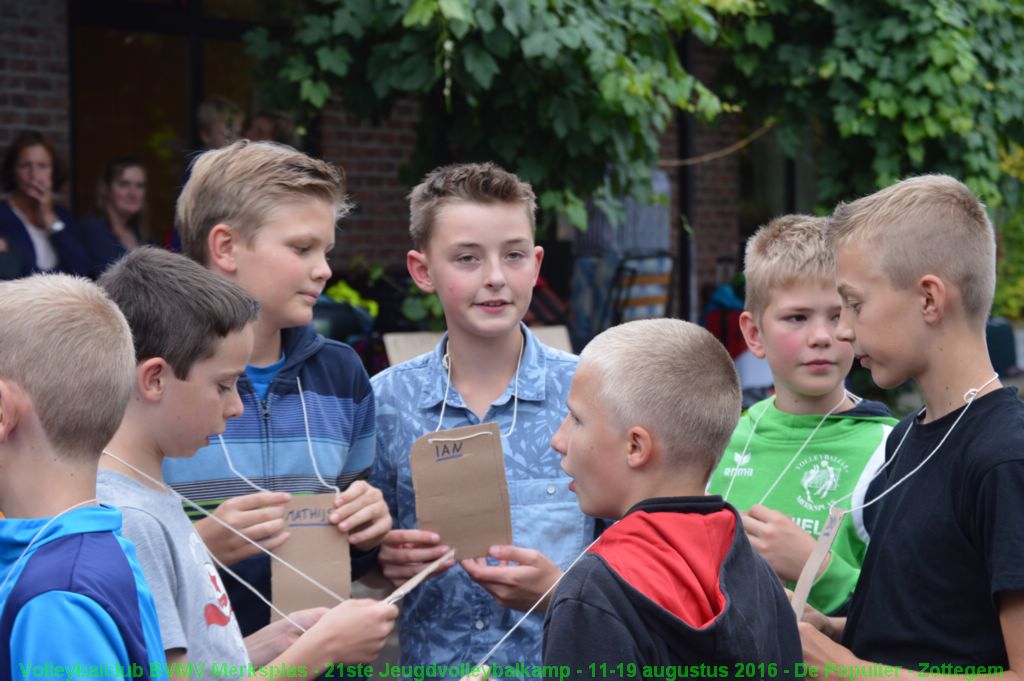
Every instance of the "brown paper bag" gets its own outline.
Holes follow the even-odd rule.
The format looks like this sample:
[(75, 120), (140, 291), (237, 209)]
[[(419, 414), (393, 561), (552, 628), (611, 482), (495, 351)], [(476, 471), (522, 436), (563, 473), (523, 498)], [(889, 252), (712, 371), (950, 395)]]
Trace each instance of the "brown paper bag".
[(497, 544), (512, 544), (512, 534), (509, 497), (499, 428), (495, 422), (430, 433), (418, 439), (411, 448), (410, 461), (419, 528), (440, 534), (441, 542), (454, 548), (456, 560), (486, 556), (490, 546)]
[[(339, 531), (327, 518), (334, 509), (335, 492), (315, 495), (296, 495), (286, 504), (285, 523), (290, 536), (274, 553), (290, 563), (338, 595), (348, 599), (351, 591), (350, 557), (347, 535)], [(271, 559), (272, 575), (272, 602), (286, 614), (301, 609), (323, 606), (334, 607), (338, 601), (279, 561)], [(272, 620), (281, 619), (277, 612), (272, 612)]]

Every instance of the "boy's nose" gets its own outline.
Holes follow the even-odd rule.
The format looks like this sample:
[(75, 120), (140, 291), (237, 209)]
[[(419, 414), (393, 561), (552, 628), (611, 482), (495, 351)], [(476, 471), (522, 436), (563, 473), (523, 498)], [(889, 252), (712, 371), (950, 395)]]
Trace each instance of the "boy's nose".
[(550, 444), (553, 450), (557, 452), (560, 456), (565, 456), (566, 452), (565, 442), (566, 442), (565, 430), (566, 430), (569, 417), (567, 415), (561, 423), (551, 439)]
[(244, 411), (244, 406), (236, 387), (236, 388), (232, 390), (232, 396), (225, 411), (225, 419), (229, 419), (236, 418), (242, 415)]
[(845, 308), (840, 312), (840, 317), (835, 330), (835, 338), (840, 341), (848, 342), (852, 342), (855, 337), (852, 326), (849, 322), (849, 313)]
[(830, 345), (833, 339), (832, 330), (828, 324), (822, 323), (814, 323), (811, 329), (808, 341), (811, 346), (817, 347)]
[(325, 254), (319, 258), (312, 275), (315, 280), (320, 281), (325, 281), (329, 279), (332, 273), (329, 263)]
[(506, 280), (500, 260), (492, 259), (488, 259), (487, 262), (485, 276), (485, 284), (488, 288), (499, 289), (505, 285)]

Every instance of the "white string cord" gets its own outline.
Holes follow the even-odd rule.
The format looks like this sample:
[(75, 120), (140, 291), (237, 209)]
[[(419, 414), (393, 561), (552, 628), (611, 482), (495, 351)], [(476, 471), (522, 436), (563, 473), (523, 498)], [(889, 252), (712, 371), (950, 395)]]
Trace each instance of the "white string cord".
[(525, 613), (476, 665), (477, 668), (482, 667), (493, 655), (498, 649), (512, 634), (553, 591), (564, 577), (599, 540), (602, 537), (598, 537), (585, 548), (569, 565), (566, 569), (544, 593), (536, 603), (532, 606)]
[[(508, 438), (514, 432), (517, 421), (519, 376), (521, 363), (525, 348), (525, 337), (520, 333), (521, 344), (514, 377), (513, 406), (513, 412), (512, 421), (509, 429), (506, 433), (501, 433), (501, 437)], [(439, 420), (435, 432), (440, 431), (443, 423), (449, 392), (451, 385), (451, 370), (452, 362), (446, 346), (444, 357), (442, 359), (442, 364), (447, 368), (446, 381), (446, 386), (442, 403)]]
[(491, 432), (486, 431), (482, 431), (463, 436), (454, 438), (448, 437), (428, 438), (428, 444), (432, 444), (436, 442), (458, 442), (467, 440), (482, 436), (487, 436), (491, 435)]
[(92, 498), (72, 505), (50, 518), (33, 536), (26, 547), (12, 564), (0, 586), (0, 593), (3, 593), (4, 589), (14, 573), (19, 564), (35, 544), (44, 531), (60, 517), (73, 510), (91, 503), (97, 502), (97, 498)]
[(846, 400), (848, 396), (845, 389), (841, 400), (834, 405), (819, 421), (802, 445), (791, 458), (772, 484), (761, 498), (758, 504), (763, 504), (768, 497), (806, 448), (812, 440), (815, 435), (828, 418), (833, 415)]
[[(916, 473), (936, 454), (966, 414), (978, 394), (989, 385), (998, 379), (998, 374), (995, 374), (987, 381), (977, 388), (970, 389), (963, 395), (966, 405), (936, 446), (920, 463), (891, 486), (871, 500), (851, 509), (847, 512), (861, 510), (875, 503), (894, 490)], [(911, 420), (899, 444), (889, 460), (894, 461), (899, 450), (913, 426), (915, 420)], [(918, 417), (925, 412), (925, 407), (918, 413)], [(830, 505), (834, 506), (840, 500), (838, 500)]]
[(218, 434), (218, 440), (228, 467), (234, 474), (254, 489), (260, 492), (270, 493), (270, 491), (254, 483), (235, 468), (225, 443), (222, 435)]
[(319, 481), (323, 486), (334, 490), (336, 495), (340, 495), (341, 491), (337, 485), (327, 483), (321, 474), (314, 454), (311, 437), (307, 410), (305, 402), (300, 378), (296, 375), (296, 380), (303, 417), (307, 447), (308, 455), (313, 467), (315, 473)]
[[(750, 443), (762, 418), (774, 403), (775, 397), (773, 396), (769, 402), (757, 417), (752, 425), (751, 430), (749, 434), (739, 458), (744, 460), (747, 455)], [(737, 476), (735, 470), (733, 475), (726, 490), (723, 500), (727, 502)], [(737, 462), (737, 466), (741, 465)]]
[[(197, 503), (181, 494), (169, 486), (109, 451), (104, 450), (103, 454), (109, 456), (150, 482), (165, 490), (169, 493), (216, 523), (255, 547), (271, 559), (277, 561), (340, 603), (347, 600), (316, 580), (288, 561), (270, 551)], [(254, 586), (229, 572), (233, 576), (254, 593), (258, 594), (265, 603), (266, 601)], [(271, 604), (270, 607), (287, 619), (286, 615)], [(212, 558), (220, 565), (219, 561), (209, 552)], [(296, 624), (290, 619), (291, 624)]]
[[(757, 504), (763, 504), (767, 498), (784, 476), (799, 456), (806, 448), (825, 421), (836, 412), (841, 405), (849, 398), (856, 403), (852, 395), (845, 391), (839, 402), (823, 416), (807, 438), (762, 497)], [(739, 459), (744, 459), (748, 452), (751, 441), (761, 420), (775, 403), (775, 396), (771, 400), (755, 419)], [(738, 476), (734, 472), (722, 500), (728, 501), (734, 483)]]

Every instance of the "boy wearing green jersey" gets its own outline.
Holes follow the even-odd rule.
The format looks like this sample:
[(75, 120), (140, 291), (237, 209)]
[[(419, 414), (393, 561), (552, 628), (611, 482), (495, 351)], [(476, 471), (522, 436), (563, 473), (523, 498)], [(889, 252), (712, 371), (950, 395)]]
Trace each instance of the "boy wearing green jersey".
[[(749, 541), (792, 589), (833, 504), (849, 509), (864, 502), (868, 485), (884, 460), (884, 442), (896, 421), (882, 404), (861, 399), (845, 390), (844, 381), (853, 361), (853, 346), (834, 337), (842, 303), (835, 287), (835, 261), (823, 238), (827, 219), (800, 215), (778, 217), (763, 227), (746, 243), (746, 305), (739, 324), (752, 354), (768, 361), (775, 382), (775, 396), (753, 405), (741, 419), (710, 482), (707, 492), (720, 495), (739, 509)], [(861, 510), (845, 516), (829, 558), (810, 591), (809, 603), (824, 613), (841, 611), (857, 581), (868, 538)]]

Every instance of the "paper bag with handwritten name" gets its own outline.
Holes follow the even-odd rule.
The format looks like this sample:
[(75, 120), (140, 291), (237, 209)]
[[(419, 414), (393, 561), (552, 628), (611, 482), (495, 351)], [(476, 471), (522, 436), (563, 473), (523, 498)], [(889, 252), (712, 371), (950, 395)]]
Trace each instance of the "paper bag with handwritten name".
[(420, 438), (413, 444), (410, 455), (412, 479), (415, 495), (418, 522), (420, 529), (436, 532), (441, 538), (441, 542), (455, 549), (455, 560), (486, 556), (491, 545), (512, 543), (512, 535), (509, 498), (499, 429), (496, 422), (430, 433)]
[[(347, 598), (351, 590), (350, 558), (347, 535), (339, 531), (327, 518), (334, 508), (335, 492), (315, 495), (295, 495), (285, 506), (285, 524), (290, 536), (274, 553), (290, 563), (338, 595)], [(337, 605), (337, 600), (279, 561), (271, 559), (272, 579), (272, 602), (286, 614), (301, 609), (323, 606), (330, 607)], [(272, 620), (281, 619), (277, 613), (272, 613)]]

